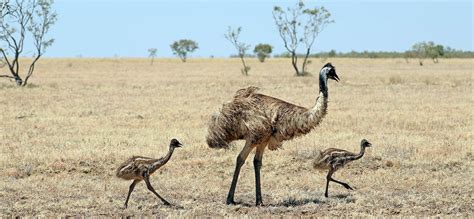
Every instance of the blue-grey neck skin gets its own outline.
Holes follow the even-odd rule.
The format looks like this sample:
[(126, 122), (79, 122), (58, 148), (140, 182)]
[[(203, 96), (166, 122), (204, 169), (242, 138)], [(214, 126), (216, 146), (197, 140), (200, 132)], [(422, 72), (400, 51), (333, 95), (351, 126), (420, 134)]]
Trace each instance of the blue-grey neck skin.
[(319, 80), (320, 92), (322, 92), (324, 96), (324, 97), (328, 97), (328, 90), (327, 83), (328, 79), (327, 76), (327, 72), (331, 69), (327, 67), (325, 67), (320, 71)]

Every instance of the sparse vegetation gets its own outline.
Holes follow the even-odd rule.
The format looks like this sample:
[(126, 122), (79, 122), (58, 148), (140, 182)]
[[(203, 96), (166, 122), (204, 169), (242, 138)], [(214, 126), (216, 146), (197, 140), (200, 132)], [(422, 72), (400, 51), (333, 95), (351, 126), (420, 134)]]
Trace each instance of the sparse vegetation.
[[(440, 62), (436, 68), (421, 68), (413, 64), (400, 66), (404, 59), (363, 59), (331, 58), (343, 83), (332, 83), (328, 114), (321, 126), (308, 135), (285, 143), (282, 150), (266, 151), (262, 175), (263, 195), (266, 206), (255, 208), (254, 171), (251, 159), (243, 166), (236, 198), (242, 205), (226, 206), (225, 201), (236, 158), (244, 142), (236, 142), (234, 148), (227, 152), (209, 149), (205, 143), (206, 123), (208, 118), (239, 89), (253, 84), (261, 87), (261, 92), (308, 107), (312, 105), (318, 87), (317, 78), (296, 79), (285, 70), (289, 60), (276, 58), (264, 65), (257, 65), (257, 59), (247, 61), (254, 66), (252, 78), (245, 78), (226, 69), (237, 69), (242, 65), (239, 59), (199, 59), (185, 65), (169, 59), (154, 60), (161, 68), (149, 66), (150, 59), (120, 59), (120, 65), (112, 65), (114, 59), (45, 59), (37, 64), (38, 71), (43, 74), (33, 82), (43, 85), (32, 89), (23, 89), (19, 92), (15, 85), (5, 80), (0, 81), (0, 108), (2, 112), (0, 126), (0, 214), (7, 216), (42, 216), (55, 215), (82, 216), (151, 215), (165, 217), (251, 217), (255, 216), (356, 217), (470, 217), (472, 213), (472, 189), (470, 177), (474, 175), (472, 165), (473, 120), (470, 116), (472, 109), (472, 71), (473, 59), (447, 59)], [(159, 170), (151, 177), (156, 189), (164, 192), (178, 207), (164, 207), (140, 184), (132, 196), (128, 210), (122, 209), (129, 182), (114, 178), (114, 169), (125, 159), (133, 155), (154, 156), (167, 153), (169, 138), (178, 138), (185, 145), (166, 166)], [(339, 146), (347, 150), (354, 150), (353, 143), (368, 138), (375, 145), (363, 159), (348, 166), (335, 175), (342, 179), (350, 179), (356, 190), (348, 193), (343, 187), (333, 186), (330, 198), (324, 198), (325, 172), (313, 173), (310, 160), (300, 158), (315, 150)], [(388, 84), (389, 77), (401, 74), (402, 84)], [(434, 85), (425, 85), (425, 77), (430, 77)], [(322, 65), (318, 59), (313, 59), (313, 65)], [(35, 98), (24, 98), (24, 94), (32, 94)], [(67, 67), (67, 63), (72, 63), (74, 68)]]
[(178, 41), (176, 41), (170, 45), (171, 49), (174, 52), (172, 53), (176, 55), (183, 61), (181, 62), (186, 62), (188, 55), (188, 53), (192, 53), (193, 52), (197, 49), (199, 48), (197, 42), (187, 39), (182, 39)]
[(151, 59), (151, 65), (153, 65), (155, 57), (156, 57), (157, 53), (157, 48), (150, 48), (148, 49), (149, 55), (149, 56)]
[(427, 54), (426, 50), (425, 45), (421, 43), (417, 43), (412, 46), (412, 50), (415, 58), (417, 58), (420, 66), (423, 66), (423, 60), (426, 58)]
[[(17, 86), (26, 86), (30, 77), (34, 72), (37, 61), (42, 57), (48, 47), (52, 45), (54, 39), (45, 37), (51, 27), (57, 20), (57, 14), (52, 9), (53, 0), (18, 0), (12, 1), (8, 0), (0, 1), (0, 50), (1, 58), (0, 65), (6, 65), (10, 74), (0, 75), (0, 77), (13, 79)], [(29, 66), (25, 76), (21, 76), (20, 67), (22, 61), (21, 56), (24, 55), (24, 47), (25, 43), (32, 43), (34, 47), (32, 55), (33, 59)]]
[[(148, 1), (111, 1), (104, 3), (63, 0), (56, 6), (53, 0), (0, 0), (0, 218), (103, 218), (294, 218), (474, 218), (474, 155), (473, 84), (474, 51), (468, 41), (472, 33), (472, 3), (434, 2), (375, 5), (371, 3), (350, 8), (329, 3), (330, 11), (317, 2), (301, 0), (266, 2), (220, 3), (208, 1)], [(331, 40), (323, 42), (317, 37), (334, 23), (332, 9), (343, 22)], [(247, 24), (244, 36), (241, 27), (221, 27), (225, 22)], [(359, 156), (335, 148), (354, 151), (355, 142), (361, 142)], [(364, 45), (369, 49), (387, 47), (398, 51), (364, 51)], [(405, 45), (402, 35), (418, 40)], [(438, 42), (419, 40), (425, 34)], [(387, 29), (396, 30), (388, 36), (379, 32)], [(158, 47), (162, 57), (169, 53), (172, 58), (157, 58)], [(55, 8), (65, 17), (59, 21)], [(369, 144), (367, 138), (375, 147), (365, 151)], [(378, 18), (381, 13), (392, 20)], [(452, 43), (455, 49), (441, 43)], [(393, 47), (404, 43), (405, 48)], [(228, 53), (231, 58), (220, 58)]]
[[(306, 67), (308, 58), (311, 53), (311, 49), (317, 37), (324, 29), (327, 25), (334, 22), (330, 17), (331, 15), (328, 10), (323, 7), (306, 8), (304, 2), (300, 0), (296, 6), (292, 8), (288, 8), (285, 10), (278, 6), (275, 6), (273, 10), (273, 18), (278, 29), (279, 35), (283, 41), (285, 47), (291, 57), (292, 64), (297, 76), (302, 76), (306, 75)], [(298, 49), (301, 44), (304, 50), (301, 71), (298, 66)]]
[(398, 75), (393, 75), (389, 77), (388, 84), (401, 84), (403, 82), (402, 78)]
[[(415, 47), (410, 49), (403, 52), (389, 51), (366, 51), (360, 52), (356, 51), (344, 52), (338, 52), (335, 50), (331, 50), (328, 52), (321, 52), (315, 53), (310, 55), (310, 57), (319, 58), (331, 58), (335, 57), (344, 58), (402, 58), (409, 64), (410, 59), (416, 59), (420, 58), (422, 59), (429, 58), (433, 59), (434, 64), (439, 62), (439, 58), (461, 58), (470, 59), (474, 58), (474, 52), (470, 51), (456, 50), (448, 46), (439, 45), (432, 42), (423, 42), (421, 43), (417, 43)], [(290, 57), (292, 56), (288, 53), (280, 54), (274, 56), (276, 57)], [(297, 57), (304, 57), (304, 54), (298, 54)]]
[(246, 76), (248, 76), (248, 72), (251, 70), (250, 66), (246, 65), (244, 58), (247, 54), (247, 51), (250, 47), (250, 45), (244, 43), (239, 40), (240, 33), (241, 31), (241, 27), (234, 29), (228, 26), (228, 30), (226, 34), (224, 35), (227, 40), (232, 43), (232, 45), (236, 48), (238, 52), (238, 56), (239, 56), (242, 63), (243, 67), (241, 70), (241, 73)]
[(267, 57), (269, 57), (272, 52), (273, 47), (271, 45), (267, 44), (260, 44), (256, 45), (253, 52), (255, 53), (259, 61), (263, 63)]
[(415, 57), (418, 58), (420, 66), (424, 65), (423, 64), (423, 60), (426, 58), (430, 58), (432, 59), (434, 63), (438, 63), (438, 57), (443, 56), (444, 54), (444, 47), (441, 45), (433, 44), (435, 43), (431, 41), (429, 42), (420, 42), (413, 45), (412, 48), (413, 54), (415, 54)]
[[(342, 52), (338, 52), (334, 50), (330, 50), (329, 52), (320, 52), (311, 54), (309, 57), (318, 58), (331, 58), (335, 57), (342, 58), (383, 58), (387, 59), (394, 58), (402, 58), (409, 62), (409, 60), (417, 58), (416, 52), (411, 49), (403, 52), (391, 51), (364, 51), (360, 52), (358, 51)], [(437, 58), (461, 58), (470, 59), (474, 58), (474, 51), (468, 51), (456, 50), (451, 48), (447, 46), (442, 46), (445, 48), (442, 56), (438, 56)], [(273, 55), (276, 57), (280, 57), (291, 58), (291, 55), (287, 52), (280, 54)], [(298, 58), (303, 58), (305, 54), (297, 54)]]

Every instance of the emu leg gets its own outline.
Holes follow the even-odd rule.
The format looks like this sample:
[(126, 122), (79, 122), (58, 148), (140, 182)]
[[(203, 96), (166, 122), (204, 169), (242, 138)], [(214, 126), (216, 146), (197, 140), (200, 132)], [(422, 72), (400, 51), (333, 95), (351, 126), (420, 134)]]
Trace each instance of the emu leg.
[(334, 170), (332, 169), (330, 169), (327, 175), (326, 179), (327, 179), (325, 192), (325, 196), (327, 199), (328, 195), (328, 190), (329, 182), (331, 181), (331, 177), (334, 172)]
[(332, 178), (330, 178), (330, 180), (339, 184), (343, 186), (347, 189), (354, 190), (353, 188), (348, 185), (348, 184), (344, 182), (338, 181)]
[(151, 184), (149, 180), (149, 176), (146, 176), (145, 178), (145, 182), (147, 186), (148, 189), (153, 193), (166, 205), (171, 205), (171, 204), (159, 195), (154, 189)]
[(261, 192), (260, 173), (261, 168), (262, 164), (263, 153), (265, 146), (266, 145), (259, 145), (261, 146), (257, 147), (256, 152), (254, 159), (255, 178), (256, 188), (256, 206), (260, 206), (263, 205), (262, 197)]
[(124, 206), (124, 208), (127, 208), (128, 206), (128, 202), (131, 194), (134, 189), (135, 185), (140, 181), (138, 180), (134, 180), (130, 186), (129, 185), (129, 190)]
[(246, 144), (240, 153), (237, 157), (236, 162), (236, 167), (234, 173), (232, 182), (227, 198), (226, 204), (230, 205), (231, 204), (237, 204), (234, 200), (234, 195), (237, 183), (241, 168), (252, 149), (251, 145), (249, 141), (247, 141)]

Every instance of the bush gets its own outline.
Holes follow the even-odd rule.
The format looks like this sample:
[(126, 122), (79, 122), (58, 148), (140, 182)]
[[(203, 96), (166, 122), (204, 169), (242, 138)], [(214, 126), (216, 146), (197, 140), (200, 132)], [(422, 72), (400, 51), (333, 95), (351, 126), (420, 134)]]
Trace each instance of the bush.
[(267, 57), (269, 57), (272, 52), (273, 47), (271, 45), (267, 44), (261, 44), (263, 43), (256, 45), (253, 52), (257, 55), (259, 61), (263, 63)]

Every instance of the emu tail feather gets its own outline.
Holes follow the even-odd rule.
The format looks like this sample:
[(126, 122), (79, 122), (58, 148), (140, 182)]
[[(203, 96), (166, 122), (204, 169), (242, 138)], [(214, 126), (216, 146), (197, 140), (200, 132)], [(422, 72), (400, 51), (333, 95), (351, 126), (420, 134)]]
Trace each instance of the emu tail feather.
[(219, 112), (215, 113), (211, 118), (208, 125), (208, 134), (206, 138), (207, 143), (209, 147), (214, 148), (230, 148), (231, 145), (229, 143), (235, 140), (242, 139), (248, 131), (248, 127), (246, 125), (242, 120), (242, 110), (249, 108), (246, 98), (248, 98), (253, 94), (260, 88), (251, 86), (246, 88), (238, 90), (235, 94), (234, 99), (230, 102), (223, 105)]
[(319, 151), (315, 158), (313, 162), (313, 168), (316, 169), (325, 169), (326, 167), (325, 159), (324, 158), (321, 151)]
[(237, 90), (234, 96), (234, 98), (246, 98), (250, 96), (252, 94), (259, 90), (259, 88), (254, 86), (249, 86), (249, 87)]
[(127, 169), (126, 167), (130, 166), (130, 162), (125, 162), (123, 163), (116, 169), (116, 174), (115, 172), (116, 177), (120, 178), (124, 178), (126, 171), (123, 171)]
[(208, 134), (206, 137), (206, 141), (209, 147), (212, 148), (218, 148), (216, 149), (222, 148), (226, 149), (230, 148), (229, 141), (227, 140), (228, 139), (228, 134), (225, 128), (226, 124), (225, 119), (224, 120), (219, 117), (221, 117), (220, 113), (215, 113), (215, 114), (211, 116), (208, 127)]

